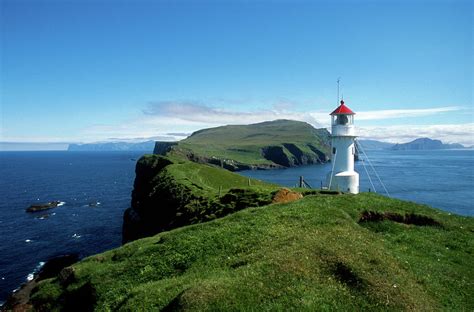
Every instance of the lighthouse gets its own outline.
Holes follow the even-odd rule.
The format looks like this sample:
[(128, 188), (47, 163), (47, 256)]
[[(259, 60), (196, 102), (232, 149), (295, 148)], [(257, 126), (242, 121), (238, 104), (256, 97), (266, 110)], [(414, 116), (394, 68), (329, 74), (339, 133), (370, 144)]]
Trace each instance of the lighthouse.
[(331, 136), (331, 153), (332, 169), (327, 178), (328, 188), (331, 190), (337, 190), (354, 194), (359, 193), (359, 174), (354, 171), (355, 146), (354, 142), (356, 138), (354, 124), (354, 117), (355, 113), (345, 105), (342, 99), (339, 106), (331, 113), (331, 123), (332, 127)]

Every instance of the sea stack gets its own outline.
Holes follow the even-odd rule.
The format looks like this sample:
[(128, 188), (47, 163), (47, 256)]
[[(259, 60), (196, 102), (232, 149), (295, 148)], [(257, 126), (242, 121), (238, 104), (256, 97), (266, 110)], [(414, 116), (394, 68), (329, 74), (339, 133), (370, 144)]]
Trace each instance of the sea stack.
[(331, 136), (331, 144), (332, 150), (331, 155), (332, 169), (327, 178), (328, 188), (331, 190), (335, 190), (355, 194), (359, 194), (359, 174), (354, 171), (355, 139), (354, 117), (355, 113), (345, 105), (342, 99), (339, 106), (330, 114), (332, 127)]

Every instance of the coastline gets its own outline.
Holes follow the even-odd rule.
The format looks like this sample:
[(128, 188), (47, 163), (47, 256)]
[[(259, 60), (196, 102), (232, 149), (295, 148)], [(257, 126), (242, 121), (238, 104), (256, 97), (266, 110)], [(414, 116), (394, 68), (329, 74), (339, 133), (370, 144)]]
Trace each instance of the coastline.
[(31, 294), (40, 281), (49, 278), (58, 276), (62, 271), (64, 269), (81, 260), (78, 254), (68, 254), (64, 255), (58, 256), (41, 263), (32, 273), (32, 277), (28, 279), (25, 283), (21, 284), (18, 289), (14, 290), (4, 303), (0, 305), (1, 312), (8, 311), (28, 311), (33, 307), (30, 302)]

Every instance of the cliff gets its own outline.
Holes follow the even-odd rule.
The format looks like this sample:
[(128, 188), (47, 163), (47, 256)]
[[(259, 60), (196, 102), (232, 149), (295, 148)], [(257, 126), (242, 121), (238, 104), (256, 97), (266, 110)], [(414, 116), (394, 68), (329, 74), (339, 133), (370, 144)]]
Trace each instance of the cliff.
[(161, 155), (165, 155), (170, 151), (172, 147), (178, 144), (178, 142), (159, 141), (156, 141), (154, 145), (153, 154)]
[(136, 164), (136, 176), (132, 193), (131, 207), (125, 211), (123, 227), (123, 243), (185, 225), (207, 221), (223, 216), (246, 207), (260, 206), (271, 202), (271, 197), (265, 191), (276, 190), (277, 186), (246, 178), (217, 167), (203, 164), (194, 163), (184, 159), (154, 155), (145, 155)]
[(444, 144), (439, 140), (435, 140), (428, 138), (419, 138), (407, 143), (400, 144), (396, 144), (390, 149), (395, 150), (427, 150), (450, 149), (463, 149), (464, 147), (463, 145), (455, 143), (453, 144)]
[[(474, 222), (472, 218), (456, 216), (418, 204), (387, 198), (371, 193), (355, 195), (325, 195), (314, 192), (295, 202), (246, 209), (217, 220), (183, 227), (129, 243), (119, 248), (90, 257), (65, 269), (56, 277), (41, 281), (33, 292), (31, 300), (35, 311), (135, 311), (191, 311), (304, 310), (308, 311), (327, 310), (350, 311), (358, 310), (391, 311), (437, 311), (441, 310), (474, 311), (474, 269), (470, 263), (474, 263)], [(156, 168), (165, 165), (157, 160)]]
[(330, 144), (329, 132), (325, 129), (316, 129), (304, 122), (285, 120), (278, 120), (248, 125), (235, 125), (199, 130), (186, 139), (175, 143), (163, 142), (157, 142), (155, 146), (155, 153), (163, 155), (174, 155), (185, 158), (194, 162), (216, 165), (232, 171), (251, 169), (268, 169), (288, 167), (311, 164), (323, 163), (329, 160)]

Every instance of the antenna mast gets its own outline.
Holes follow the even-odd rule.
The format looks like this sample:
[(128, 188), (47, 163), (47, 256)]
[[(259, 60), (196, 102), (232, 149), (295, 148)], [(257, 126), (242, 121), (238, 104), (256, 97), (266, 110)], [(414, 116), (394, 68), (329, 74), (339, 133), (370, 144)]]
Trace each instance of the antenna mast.
[(337, 104), (339, 104), (339, 97), (340, 81), (340, 77), (338, 77), (337, 82)]

